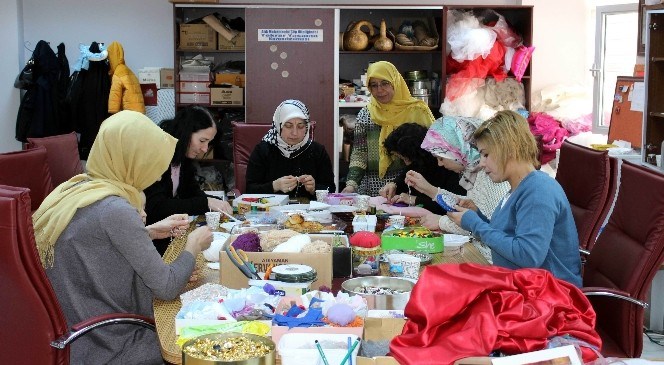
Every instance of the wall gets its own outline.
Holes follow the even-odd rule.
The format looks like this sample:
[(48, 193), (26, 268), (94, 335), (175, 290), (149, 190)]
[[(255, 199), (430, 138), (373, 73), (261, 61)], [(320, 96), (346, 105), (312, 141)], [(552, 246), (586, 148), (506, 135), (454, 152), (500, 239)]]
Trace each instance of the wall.
[[(93, 41), (111, 42), (115, 39), (124, 45), (127, 64), (135, 71), (146, 66), (170, 66), (173, 62), (172, 4), (165, 0), (91, 0), (87, 1), (75, 0), (44, 1), (32, 0), (3, 0), (3, 10), (0, 16), (0, 33), (7, 48), (9, 57), (1, 57), (0, 62), (3, 71), (0, 76), (0, 113), (4, 116), (0, 122), (0, 151), (14, 150), (21, 147), (13, 138), (16, 111), (18, 107), (19, 92), (11, 87), (14, 78), (31, 52), (23, 48), (23, 39), (27, 42), (26, 46), (31, 49), (41, 38), (50, 41), (54, 48), (60, 41), (65, 43), (70, 64), (74, 64), (78, 57), (78, 43), (89, 44)], [(534, 44), (537, 48), (533, 57), (533, 91), (554, 83), (569, 83), (588, 79), (588, 55), (593, 49), (588, 43), (587, 32), (590, 0), (583, 1), (573, 0), (548, 1), (542, 0), (469, 0), (462, 3), (469, 5), (534, 5)], [(358, 2), (347, 0), (317, 0), (316, 4), (350, 7)], [(417, 5), (459, 4), (460, 1), (416, 0)], [(365, 3), (387, 6), (404, 4), (402, 0), (372, 0)], [(244, 1), (250, 5), (269, 4), (284, 4), (283, 0)], [(288, 4), (312, 4), (312, 0), (288, 0)]]
[(0, 78), (0, 125), (0, 152), (5, 152), (17, 150), (21, 148), (20, 143), (16, 141), (14, 137), (16, 113), (19, 103), (19, 91), (13, 87), (13, 83), (17, 74), (20, 70), (21, 64), (19, 60), (19, 53), (22, 47), (20, 40), (20, 0), (2, 0), (2, 10), (0, 13), (0, 42), (3, 46), (3, 57), (0, 57)]

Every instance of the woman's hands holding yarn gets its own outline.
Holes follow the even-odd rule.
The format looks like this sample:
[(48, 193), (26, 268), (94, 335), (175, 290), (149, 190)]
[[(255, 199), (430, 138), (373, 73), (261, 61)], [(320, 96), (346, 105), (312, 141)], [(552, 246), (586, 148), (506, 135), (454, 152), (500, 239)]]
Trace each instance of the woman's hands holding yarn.
[(315, 194), (316, 187), (315, 184), (315, 180), (313, 176), (309, 175), (302, 175), (297, 178), (298, 182), (304, 186), (305, 190), (311, 194)]
[(386, 198), (390, 202), (395, 195), (396, 191), (396, 183), (392, 182), (388, 182), (379, 190), (379, 194), (380, 196)]
[(287, 194), (296, 188), (298, 184), (298, 179), (292, 175), (288, 175), (280, 178), (272, 182), (274, 192), (283, 192)]
[(406, 173), (405, 183), (413, 188), (426, 195), (433, 199), (436, 195), (438, 190), (435, 186), (431, 185), (421, 174), (415, 171), (411, 170)]
[(213, 236), (212, 232), (208, 226), (202, 226), (197, 228), (189, 234), (187, 238), (187, 242), (185, 246), (185, 250), (190, 252), (195, 257), (202, 251), (210, 247), (213, 240)]
[(162, 220), (150, 225), (146, 226), (151, 239), (160, 239), (182, 235), (187, 231), (189, 224), (188, 216), (185, 214), (174, 214)]
[(214, 198), (207, 198), (208, 202), (208, 206), (211, 211), (217, 211), (221, 212), (222, 211), (231, 214), (233, 213), (233, 209), (228, 202)]

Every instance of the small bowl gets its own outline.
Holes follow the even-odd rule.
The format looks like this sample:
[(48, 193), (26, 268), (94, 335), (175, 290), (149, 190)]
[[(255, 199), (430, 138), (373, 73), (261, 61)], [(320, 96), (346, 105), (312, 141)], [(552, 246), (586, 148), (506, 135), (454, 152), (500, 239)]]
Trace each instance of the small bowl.
[[(276, 347), (274, 342), (270, 339), (265, 337), (251, 334), (232, 333), (214, 333), (197, 337), (186, 342), (182, 347), (182, 365), (220, 365), (224, 364), (247, 365), (272, 365), (276, 364), (276, 358), (275, 351)], [(244, 337), (253, 341), (262, 343), (268, 346), (272, 350), (265, 355), (259, 358), (252, 358), (244, 360), (229, 361), (217, 360), (211, 360), (194, 357), (184, 351), (186, 348), (193, 345), (197, 339), (208, 339), (221, 342), (231, 338), (235, 338), (237, 337)]]
[[(367, 276), (365, 277), (360, 277), (347, 280), (342, 283), (341, 288), (342, 292), (359, 295), (367, 300), (368, 309), (391, 310), (403, 310), (408, 302), (414, 282), (403, 278), (380, 276)], [(396, 294), (368, 294), (355, 291), (356, 287), (365, 287), (367, 286), (388, 288), (394, 290), (401, 290), (405, 292)]]

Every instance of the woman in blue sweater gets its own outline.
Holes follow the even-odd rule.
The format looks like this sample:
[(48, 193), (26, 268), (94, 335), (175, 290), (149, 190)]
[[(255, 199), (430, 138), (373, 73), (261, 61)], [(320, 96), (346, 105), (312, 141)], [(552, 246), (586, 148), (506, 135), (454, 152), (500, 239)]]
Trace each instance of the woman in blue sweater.
[(581, 266), (578, 248), (578, 236), (570, 205), (563, 190), (556, 180), (538, 170), (537, 147), (526, 120), (517, 113), (510, 111), (501, 111), (481, 125), (474, 134), (476, 144), (481, 156), (480, 165), (495, 183), (507, 181), (511, 188), (495, 210), (490, 220), (480, 212), (471, 200), (461, 200), (456, 208), (458, 212), (447, 213), (453, 221), (480, 238), (492, 250), (493, 264), (508, 268), (542, 268), (550, 271), (555, 276), (580, 287), (582, 283), (580, 271)]

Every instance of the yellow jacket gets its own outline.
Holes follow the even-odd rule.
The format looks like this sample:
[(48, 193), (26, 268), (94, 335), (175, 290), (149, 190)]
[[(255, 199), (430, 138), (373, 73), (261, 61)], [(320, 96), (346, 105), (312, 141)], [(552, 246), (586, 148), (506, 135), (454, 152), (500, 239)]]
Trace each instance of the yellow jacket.
[(145, 108), (143, 96), (138, 79), (134, 73), (125, 65), (123, 48), (121, 44), (117, 42), (112, 42), (107, 49), (110, 66), (109, 74), (112, 76), (112, 81), (108, 104), (108, 112), (112, 114), (116, 113), (122, 110), (131, 110), (143, 113), (145, 114)]

